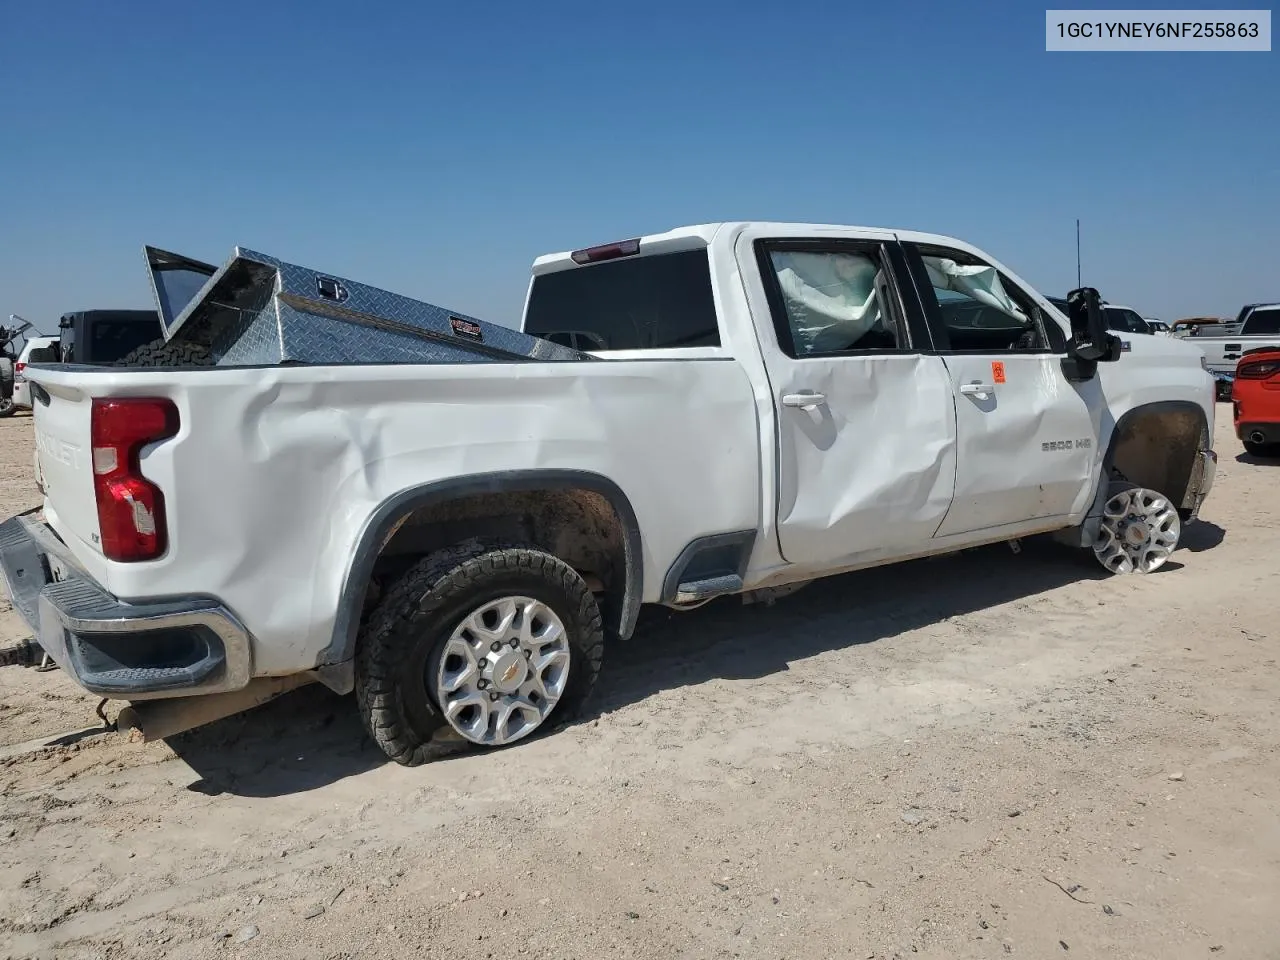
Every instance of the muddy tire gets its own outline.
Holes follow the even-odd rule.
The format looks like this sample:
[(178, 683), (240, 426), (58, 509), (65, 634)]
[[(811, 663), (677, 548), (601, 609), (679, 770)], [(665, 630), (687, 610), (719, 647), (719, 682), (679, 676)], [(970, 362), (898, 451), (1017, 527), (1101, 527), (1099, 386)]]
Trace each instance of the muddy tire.
[(168, 343), (162, 337), (136, 348), (112, 365), (116, 366), (140, 368), (211, 366), (213, 362), (208, 348), (198, 344), (182, 342)]
[[(360, 632), (355, 661), (355, 694), (365, 729), (389, 758), (409, 767), (476, 746), (502, 746), (575, 716), (592, 691), (601, 666), (604, 646), (602, 620), (596, 600), (579, 574), (559, 559), (535, 548), (472, 541), (425, 556), (388, 589)], [(504, 605), (513, 612), (503, 619)]]

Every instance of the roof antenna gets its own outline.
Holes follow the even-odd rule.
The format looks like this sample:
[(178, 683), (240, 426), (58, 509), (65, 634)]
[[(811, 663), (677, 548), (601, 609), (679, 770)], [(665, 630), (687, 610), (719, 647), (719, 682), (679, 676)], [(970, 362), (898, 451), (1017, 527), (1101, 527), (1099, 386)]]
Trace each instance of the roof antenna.
[(1080, 249), (1080, 221), (1077, 217), (1076, 222), (1077, 259), (1077, 288), (1082, 288)]

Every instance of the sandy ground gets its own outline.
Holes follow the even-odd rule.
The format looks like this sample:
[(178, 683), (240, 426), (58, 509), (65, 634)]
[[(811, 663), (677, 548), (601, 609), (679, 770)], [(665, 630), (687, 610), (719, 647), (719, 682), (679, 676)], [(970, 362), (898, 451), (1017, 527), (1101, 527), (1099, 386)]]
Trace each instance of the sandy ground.
[[(1219, 412), (1220, 475), (1201, 522), (1187, 529), (1176, 559), (1152, 577), (1106, 578), (1094, 563), (1056, 547), (995, 548), (825, 581), (767, 608), (720, 603), (689, 614), (649, 616), (632, 644), (610, 652), (596, 709), (584, 723), (502, 752), (464, 757), (412, 770), (385, 763), (360, 732), (352, 701), (313, 687), (163, 744), (137, 745), (118, 735), (88, 734), (33, 752), (22, 743), (95, 725), (94, 702), (57, 673), (0, 668), (0, 956), (78, 958), (757, 958), (1280, 958), (1280, 739), (1278, 638), (1280, 468), (1240, 457), (1224, 405)], [(0, 516), (36, 505), (29, 472), (31, 421), (0, 421)], [(0, 643), (23, 634), (23, 624), (0, 602)]]

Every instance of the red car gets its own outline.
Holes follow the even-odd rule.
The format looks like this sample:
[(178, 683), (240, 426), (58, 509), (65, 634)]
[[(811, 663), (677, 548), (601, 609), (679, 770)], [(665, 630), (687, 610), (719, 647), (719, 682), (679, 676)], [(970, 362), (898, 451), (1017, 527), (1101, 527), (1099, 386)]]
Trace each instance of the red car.
[(1249, 454), (1260, 456), (1280, 456), (1280, 347), (1261, 347), (1244, 353), (1238, 361), (1232, 389), (1235, 432)]

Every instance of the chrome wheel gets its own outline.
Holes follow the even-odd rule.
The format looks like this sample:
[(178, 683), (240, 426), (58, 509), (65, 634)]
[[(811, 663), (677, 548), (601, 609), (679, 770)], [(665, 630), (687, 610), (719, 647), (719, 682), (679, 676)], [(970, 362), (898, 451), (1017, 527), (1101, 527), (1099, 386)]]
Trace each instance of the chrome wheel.
[(1115, 492), (1105, 504), (1097, 538), (1093, 548), (1098, 561), (1112, 573), (1150, 573), (1164, 564), (1177, 546), (1180, 534), (1180, 521), (1177, 511), (1166, 497), (1152, 490), (1134, 487)]
[(487, 746), (497, 746), (517, 741), (537, 729), (559, 702), (568, 681), (571, 659), (568, 633), (562, 621), (549, 606), (534, 598), (515, 596), (489, 601), (464, 618), (443, 646), (436, 671), (435, 698), (448, 724), (468, 741)]

